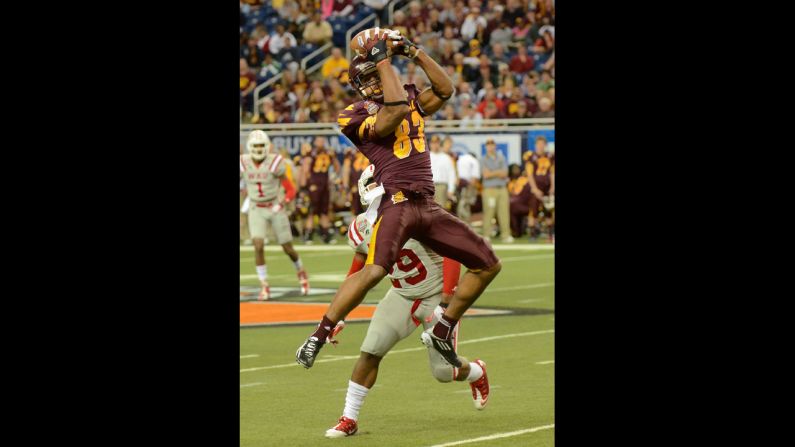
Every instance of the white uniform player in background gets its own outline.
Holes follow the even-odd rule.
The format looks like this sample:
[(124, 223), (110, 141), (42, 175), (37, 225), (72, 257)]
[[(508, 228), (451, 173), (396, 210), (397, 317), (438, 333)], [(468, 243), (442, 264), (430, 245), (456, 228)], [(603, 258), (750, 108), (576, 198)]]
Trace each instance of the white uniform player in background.
[[(353, 435), (358, 429), (358, 413), (368, 392), (375, 383), (380, 362), (394, 345), (411, 334), (421, 324), (424, 330), (434, 326), (443, 313), (447, 303), (441, 303), (443, 282), (443, 258), (414, 239), (409, 239), (399, 253), (399, 259), (387, 273), (392, 285), (386, 295), (378, 304), (361, 347), (361, 354), (354, 368), (349, 384), (343, 414), (336, 426), (326, 431), (326, 437), (334, 438)], [(461, 356), (463, 366), (459, 368), (452, 367), (435, 349), (428, 349), (431, 372), (439, 382), (462, 381), (467, 380), (471, 387), (475, 408), (484, 409), (489, 395), (489, 385), (484, 362), (480, 360), (469, 362)], [(349, 274), (353, 274), (365, 265), (372, 228), (372, 224), (366, 212), (357, 216), (348, 228), (348, 244), (356, 250)], [(359, 181), (362, 203), (366, 207), (384, 191), (371, 182), (374, 174), (374, 165), (369, 165), (362, 174)], [(453, 343), (457, 344), (459, 323), (454, 330)]]
[[(267, 224), (271, 225), (277, 241), (292, 261), (296, 270), (302, 295), (309, 294), (309, 284), (307, 274), (297, 253), (292, 245), (292, 235), (288, 217), (283, 205), (295, 198), (295, 189), (285, 174), (285, 162), (280, 154), (271, 151), (272, 145), (266, 133), (260, 130), (250, 132), (247, 142), (248, 153), (240, 156), (240, 169), (248, 189), (248, 202), (243, 206), (248, 208), (248, 222), (249, 230), (254, 246), (256, 270), (262, 287), (258, 300), (270, 300), (270, 291), (264, 252)], [(284, 202), (280, 200), (280, 187), (284, 188)]]

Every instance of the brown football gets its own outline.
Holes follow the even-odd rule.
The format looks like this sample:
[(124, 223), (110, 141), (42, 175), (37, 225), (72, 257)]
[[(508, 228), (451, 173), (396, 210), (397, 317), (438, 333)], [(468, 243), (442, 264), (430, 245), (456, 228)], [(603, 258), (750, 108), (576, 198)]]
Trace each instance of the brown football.
[[(391, 29), (377, 27), (364, 30), (356, 34), (352, 39), (350, 43), (350, 46), (353, 52), (360, 55), (364, 55), (366, 51), (368, 51), (377, 40), (385, 38), (388, 32), (389, 33), (393, 31)], [(390, 51), (393, 45), (392, 41), (388, 41), (387, 46)]]

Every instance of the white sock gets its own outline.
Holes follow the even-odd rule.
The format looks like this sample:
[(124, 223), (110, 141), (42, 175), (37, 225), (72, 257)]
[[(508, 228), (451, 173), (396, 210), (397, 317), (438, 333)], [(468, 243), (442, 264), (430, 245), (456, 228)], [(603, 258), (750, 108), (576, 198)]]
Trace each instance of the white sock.
[(481, 378), (483, 374), (483, 370), (478, 363), (470, 362), (470, 371), (467, 377), (467, 381), (471, 383)]
[(303, 266), (300, 257), (295, 261), (294, 260), (294, 264), (296, 271), (300, 271), (301, 270)]
[(262, 281), (267, 281), (267, 265), (257, 265), (256, 268), (257, 274), (261, 282)]
[(359, 411), (369, 390), (369, 389), (352, 381), (349, 380), (349, 384), (346, 399), (345, 407), (342, 415), (353, 420), (358, 420)]

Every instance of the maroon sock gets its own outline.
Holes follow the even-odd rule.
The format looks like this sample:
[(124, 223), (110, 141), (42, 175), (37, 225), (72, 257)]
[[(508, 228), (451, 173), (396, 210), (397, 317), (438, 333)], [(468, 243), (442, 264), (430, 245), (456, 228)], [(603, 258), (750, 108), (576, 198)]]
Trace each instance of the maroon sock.
[(336, 325), (337, 324), (333, 322), (324, 315), (321, 321), (316, 330), (312, 335), (320, 340), (324, 343), (329, 333), (333, 330)]
[(449, 339), (456, 324), (457, 324), (458, 320), (452, 319), (444, 315), (443, 314), (441, 318), (433, 328), (433, 334), (437, 337), (445, 340)]

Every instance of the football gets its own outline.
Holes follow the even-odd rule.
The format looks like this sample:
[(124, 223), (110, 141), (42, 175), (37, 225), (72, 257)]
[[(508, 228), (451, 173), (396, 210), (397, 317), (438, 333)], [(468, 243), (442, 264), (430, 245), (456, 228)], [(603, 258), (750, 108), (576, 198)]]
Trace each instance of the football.
[(387, 39), (388, 56), (391, 56), (391, 51), (395, 42), (400, 40), (401, 36), (399, 31), (384, 28), (376, 27), (364, 30), (356, 34), (352, 39), (350, 43), (351, 49), (357, 54), (363, 56), (372, 46), (378, 39)]

